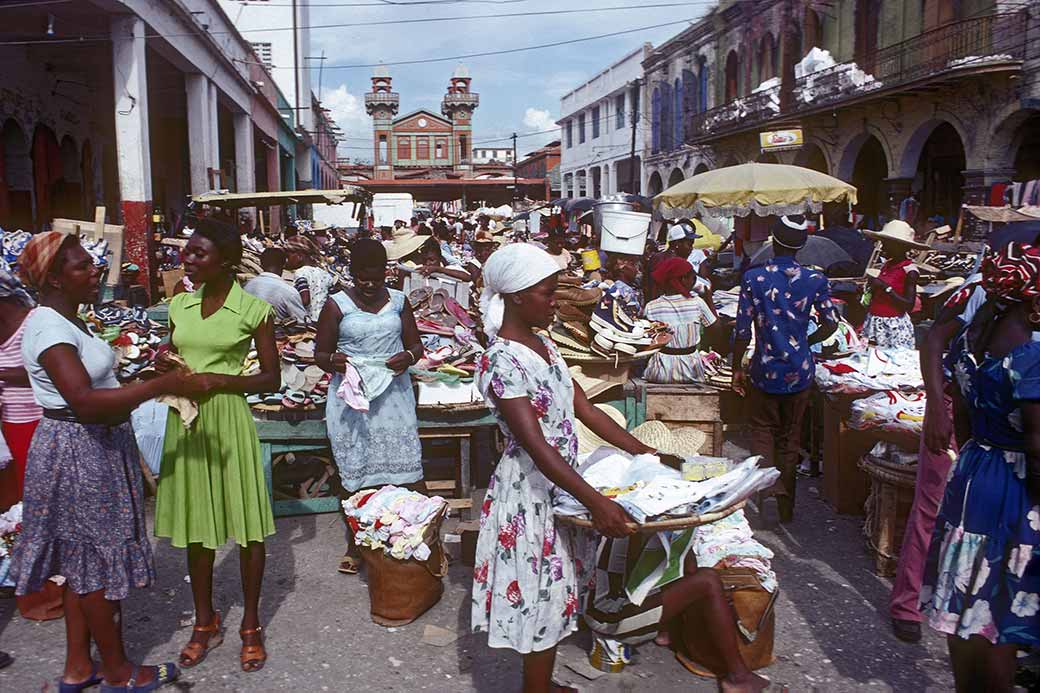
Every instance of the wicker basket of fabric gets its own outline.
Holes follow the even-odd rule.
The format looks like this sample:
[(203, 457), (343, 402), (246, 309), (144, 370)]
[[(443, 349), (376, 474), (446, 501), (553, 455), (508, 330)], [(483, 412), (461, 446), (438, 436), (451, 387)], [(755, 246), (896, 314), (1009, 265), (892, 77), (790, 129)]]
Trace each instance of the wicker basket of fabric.
[(869, 547), (875, 556), (875, 573), (882, 577), (891, 577), (895, 575), (900, 550), (915, 491), (916, 465), (896, 465), (868, 455), (860, 460), (859, 467), (869, 476), (871, 489), (865, 505), (864, 533)]

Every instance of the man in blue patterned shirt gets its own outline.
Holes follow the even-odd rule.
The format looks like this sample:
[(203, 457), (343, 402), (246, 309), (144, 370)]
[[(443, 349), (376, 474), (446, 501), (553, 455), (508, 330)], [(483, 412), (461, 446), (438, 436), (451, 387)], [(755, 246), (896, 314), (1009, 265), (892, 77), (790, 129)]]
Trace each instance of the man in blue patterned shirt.
[[(781, 477), (767, 495), (776, 495), (780, 520), (787, 523), (792, 519), (795, 494), (795, 470), (799, 461), (800, 435), (815, 368), (810, 346), (829, 337), (837, 325), (838, 314), (830, 299), (827, 278), (821, 273), (802, 266), (794, 258), (807, 241), (807, 225), (802, 217), (782, 217), (772, 228), (774, 258), (748, 269), (743, 276), (734, 335), (733, 390), (742, 396), (748, 394), (751, 453), (762, 456), (772, 466), (780, 470)], [(752, 337), (752, 324), (755, 331), (755, 348), (748, 373), (744, 371), (742, 362)], [(821, 327), (809, 337), (808, 325), (813, 307)]]

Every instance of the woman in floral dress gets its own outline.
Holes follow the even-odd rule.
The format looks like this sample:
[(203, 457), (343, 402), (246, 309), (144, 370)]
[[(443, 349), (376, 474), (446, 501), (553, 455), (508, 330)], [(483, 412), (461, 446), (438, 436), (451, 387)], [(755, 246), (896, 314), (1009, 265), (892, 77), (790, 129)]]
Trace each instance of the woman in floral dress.
[(957, 340), (948, 357), (960, 391), (955, 395), (955, 422), (960, 455), (946, 490), (932, 541), (921, 598), (932, 627), (946, 634), (958, 691), (1011, 691), (1018, 647), (1040, 645), (1040, 437), (1040, 343), (1031, 340), (1040, 323), (1040, 248), (1014, 244), (983, 263), (983, 285), (997, 309), (997, 319), (976, 319)]
[(554, 318), (558, 265), (547, 253), (529, 244), (512, 244), (497, 251), (482, 268), (485, 289), (480, 302), (490, 345), (478, 364), (477, 382), (506, 439), (506, 448), (491, 480), (482, 510), (474, 577), (472, 615), (473, 631), (487, 631), (489, 647), (514, 649), (524, 655), (523, 684), (525, 692), (562, 690), (551, 681), (557, 643), (577, 628), (583, 596), (593, 570), (596, 535), (555, 524), (550, 491), (557, 485), (571, 493), (588, 508), (599, 533), (617, 538), (629, 534), (623, 509), (588, 485), (575, 470), (577, 451), (575, 416), (608, 443), (633, 454), (654, 452), (616, 425), (608, 416), (591, 405), (580, 387), (572, 382), (567, 366), (551, 341), (534, 334), (533, 329), (547, 327)]

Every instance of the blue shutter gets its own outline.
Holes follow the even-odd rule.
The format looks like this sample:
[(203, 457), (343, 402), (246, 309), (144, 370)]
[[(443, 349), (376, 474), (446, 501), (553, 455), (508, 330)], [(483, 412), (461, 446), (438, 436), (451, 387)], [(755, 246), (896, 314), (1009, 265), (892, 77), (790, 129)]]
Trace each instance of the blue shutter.
[(661, 102), (661, 96), (660, 89), (655, 87), (652, 97), (652, 153), (658, 153), (661, 148), (661, 127), (662, 123)]
[(673, 148), (677, 148), (681, 147), (684, 141), (683, 133), (684, 111), (684, 93), (683, 84), (678, 77), (675, 81), (673, 124)]

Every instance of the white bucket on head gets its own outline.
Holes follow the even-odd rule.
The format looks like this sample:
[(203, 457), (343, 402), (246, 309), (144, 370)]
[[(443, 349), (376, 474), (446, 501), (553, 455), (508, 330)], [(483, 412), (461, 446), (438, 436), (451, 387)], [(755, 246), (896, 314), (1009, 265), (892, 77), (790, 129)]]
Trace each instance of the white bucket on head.
[(649, 213), (603, 209), (602, 213), (601, 237), (600, 246), (603, 251), (642, 256), (644, 253), (651, 217)]

